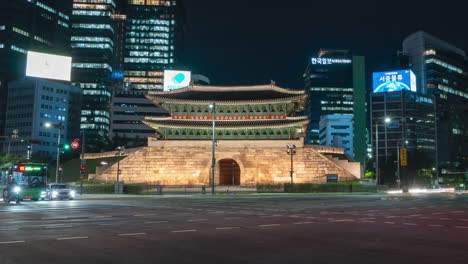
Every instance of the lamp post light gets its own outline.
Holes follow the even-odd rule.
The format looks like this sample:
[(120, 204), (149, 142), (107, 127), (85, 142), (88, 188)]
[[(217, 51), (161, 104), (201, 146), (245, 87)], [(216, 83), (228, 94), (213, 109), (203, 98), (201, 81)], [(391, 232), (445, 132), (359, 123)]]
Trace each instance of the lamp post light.
[(120, 166), (120, 157), (125, 154), (125, 153), (121, 151), (125, 150), (125, 148), (124, 146), (118, 146), (117, 149), (118, 153), (115, 155), (118, 156), (117, 167), (117, 173), (116, 182), (119, 183), (120, 171), (121, 173)]
[(63, 123), (61, 122), (57, 124), (45, 123), (45, 125), (47, 128), (54, 127), (58, 129), (57, 144), (57, 155), (56, 172), (56, 183), (58, 183), (59, 166), (60, 162), (60, 149), (61, 135), (63, 127)]
[(216, 125), (216, 103), (214, 103), (209, 105), (209, 107), (212, 111), (212, 155), (211, 174), (211, 192), (213, 196), (215, 193), (215, 173), (216, 161), (215, 157), (216, 139), (215, 129)]
[(293, 178), (294, 171), (293, 164), (293, 156), (296, 155), (296, 146), (294, 145), (289, 145), (288, 143), (287, 148), (287, 154), (290, 155), (291, 159), (290, 157), (291, 164), (290, 162), (290, 172), (291, 184), (293, 184), (294, 183)]

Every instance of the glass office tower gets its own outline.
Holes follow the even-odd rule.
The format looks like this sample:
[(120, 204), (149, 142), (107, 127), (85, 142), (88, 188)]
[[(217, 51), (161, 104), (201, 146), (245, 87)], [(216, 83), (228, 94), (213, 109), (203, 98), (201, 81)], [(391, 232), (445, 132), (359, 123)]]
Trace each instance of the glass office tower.
[(438, 167), (448, 169), (452, 171), (462, 170), (468, 167), (468, 82), (468, 73), (467, 60), (465, 52), (449, 43), (422, 31), (409, 35), (403, 42), (403, 51), (409, 58), (412, 70), (414, 71), (419, 81), (418, 91), (428, 95), (434, 95), (436, 101), (437, 125), (437, 153), (436, 157)]
[(81, 128), (86, 130), (86, 142), (91, 148), (91, 152), (94, 148), (97, 150), (104, 145), (108, 136), (110, 128), (110, 113), (112, 62), (114, 54), (114, 41), (115, 31), (112, 17), (117, 6), (113, 0), (73, 0), (72, 25), (71, 47), (73, 56), (72, 73), (72, 82), (83, 89), (83, 99), (81, 123)]
[(172, 69), (176, 61), (176, 52), (178, 43), (181, 24), (181, 20), (180, 9), (178, 1), (140, 0), (128, 0), (128, 4), (125, 9), (125, 13), (127, 17), (125, 29), (125, 44), (123, 57), (124, 69), (124, 90), (129, 91), (146, 91), (163, 90), (164, 69)]
[(366, 157), (367, 140), (366, 131), (366, 98), (365, 75), (365, 61), (363, 56), (353, 56), (349, 50), (330, 50), (322, 49), (316, 57), (311, 58), (304, 75), (305, 81), (305, 88), (308, 93), (308, 112), (310, 121), (306, 138), (306, 143), (313, 144), (320, 144), (319, 133), (319, 127), (320, 117), (325, 115), (346, 114), (353, 115), (354, 134), (354, 159), (364, 164)]

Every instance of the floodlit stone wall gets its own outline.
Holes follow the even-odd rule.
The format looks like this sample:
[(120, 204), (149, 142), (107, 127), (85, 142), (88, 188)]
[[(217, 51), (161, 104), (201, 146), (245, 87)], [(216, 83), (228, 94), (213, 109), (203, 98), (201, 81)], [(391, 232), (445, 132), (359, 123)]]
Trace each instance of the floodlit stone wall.
[[(165, 145), (140, 148), (130, 154), (120, 162), (120, 179), (127, 183), (146, 183), (168, 185), (201, 185), (210, 183), (211, 167), (211, 146), (204, 144), (194, 145), (185, 140), (186, 146)], [(283, 183), (290, 182), (290, 157), (286, 152), (286, 147), (236, 147), (231, 145), (223, 148), (223, 144), (219, 144), (216, 150), (216, 163), (223, 159), (232, 159), (240, 166), (240, 179), (241, 185), (253, 185), (259, 183)], [(360, 173), (348, 171), (341, 166), (312, 147), (307, 145), (296, 148), (297, 153), (294, 157), (294, 183), (325, 183), (327, 174), (337, 174), (340, 182), (354, 180), (360, 177)], [(115, 181), (117, 173), (117, 163), (97, 175), (93, 175), (93, 180), (100, 181)], [(219, 182), (219, 165), (216, 172), (215, 183)]]

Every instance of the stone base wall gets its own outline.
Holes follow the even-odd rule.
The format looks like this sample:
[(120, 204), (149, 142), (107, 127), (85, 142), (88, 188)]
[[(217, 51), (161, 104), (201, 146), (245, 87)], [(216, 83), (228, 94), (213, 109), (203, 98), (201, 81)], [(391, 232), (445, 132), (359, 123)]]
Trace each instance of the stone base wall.
[[(155, 147), (142, 147), (130, 154), (120, 162), (120, 179), (126, 183), (146, 183), (166, 185), (203, 185), (210, 184), (211, 166), (211, 147)], [(222, 159), (232, 159), (240, 166), (240, 185), (254, 185), (258, 183), (285, 183), (290, 182), (290, 157), (286, 152), (286, 147), (236, 148), (218, 146), (216, 150), (216, 160), (218, 165)], [(294, 157), (294, 183), (326, 183), (326, 174), (337, 174), (340, 181), (358, 180), (360, 173), (356, 176), (330, 160), (318, 151), (306, 145), (296, 149), (297, 153)], [(115, 181), (117, 173), (117, 163), (93, 177), (95, 181)], [(217, 165), (217, 171), (215, 179), (215, 184), (219, 182), (219, 166)]]

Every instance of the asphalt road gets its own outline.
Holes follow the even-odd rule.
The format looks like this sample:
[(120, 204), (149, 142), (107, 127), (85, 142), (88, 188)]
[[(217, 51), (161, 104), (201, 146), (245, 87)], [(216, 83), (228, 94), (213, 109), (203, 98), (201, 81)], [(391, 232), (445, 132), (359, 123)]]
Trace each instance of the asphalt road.
[(418, 196), (410, 200), (381, 200), (382, 196), (356, 195), (234, 196), (236, 195), (216, 197), (203, 196), (187, 197), (118, 197), (104, 196), (72, 201), (58, 201), (24, 202), (20, 205), (0, 205), (0, 264), (49, 263), (262, 263), (468, 263), (468, 196), (446, 195)]

